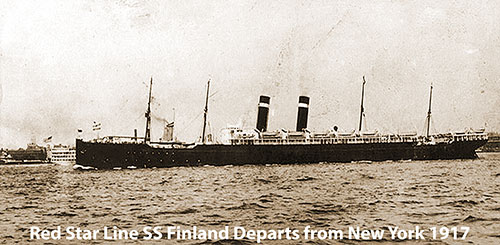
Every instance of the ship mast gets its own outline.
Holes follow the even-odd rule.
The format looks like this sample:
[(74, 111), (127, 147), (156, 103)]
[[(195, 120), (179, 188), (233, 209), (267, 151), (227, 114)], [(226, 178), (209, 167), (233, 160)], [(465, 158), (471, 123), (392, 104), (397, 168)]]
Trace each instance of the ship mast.
[(151, 121), (151, 109), (150, 107), (152, 95), (152, 84), (153, 80), (151, 76), (150, 84), (149, 97), (148, 104), (148, 106), (147, 110), (145, 114), (146, 120), (146, 128), (144, 142), (145, 144), (150, 142), (151, 132), (150, 133)]
[(362, 92), (361, 103), (360, 115), (359, 126), (359, 130), (360, 132), (362, 128), (362, 124), (364, 113), (364, 104), (363, 106), (364, 100), (364, 92), (365, 82), (366, 84), (365, 76), (363, 76)]
[(202, 143), (205, 144), (205, 136), (207, 120), (208, 108), (209, 89), (210, 85), (210, 78), (207, 83), (207, 89), (205, 105), (204, 112), (204, 118), (202, 134)]
[(426, 121), (426, 137), (429, 137), (430, 133), (431, 114), (431, 108), (432, 96), (432, 92), (433, 86), (431, 82), (430, 91), (429, 102), (429, 106)]

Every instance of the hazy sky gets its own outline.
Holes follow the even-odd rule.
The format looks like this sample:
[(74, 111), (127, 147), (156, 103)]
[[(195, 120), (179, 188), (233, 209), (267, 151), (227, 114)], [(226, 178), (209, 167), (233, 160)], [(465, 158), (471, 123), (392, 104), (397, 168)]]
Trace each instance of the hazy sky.
[(25, 146), (34, 136), (40, 144), (44, 137), (52, 135), (54, 143), (73, 143), (77, 128), (82, 128), (87, 138), (92, 137), (92, 121), (102, 122), (101, 135), (132, 135), (134, 127), (144, 134), (148, 84), (150, 77), (154, 78), (153, 91), (153, 140), (162, 136), (162, 117), (172, 121), (175, 107), (176, 134), (181, 140), (194, 141), (201, 131), (205, 88), (208, 79), (212, 79), (209, 118), (212, 131), (216, 133), (227, 124), (242, 122), (245, 127), (255, 127), (258, 96), (264, 94), (271, 96), (270, 130), (282, 128), (295, 129), (298, 95), (311, 96), (309, 128), (321, 132), (336, 124), (345, 131), (357, 128), (362, 76), (367, 78), (365, 105), (368, 129), (389, 132), (423, 131), (428, 102), (429, 84), (434, 83), (433, 110), (433, 131), (462, 130), (466, 127), (480, 128), (486, 126), (489, 131), (500, 131), (500, 3), (496, 1), (407, 1), (401, 0), (289, 1), (110, 1), (0, 1), (0, 147)]

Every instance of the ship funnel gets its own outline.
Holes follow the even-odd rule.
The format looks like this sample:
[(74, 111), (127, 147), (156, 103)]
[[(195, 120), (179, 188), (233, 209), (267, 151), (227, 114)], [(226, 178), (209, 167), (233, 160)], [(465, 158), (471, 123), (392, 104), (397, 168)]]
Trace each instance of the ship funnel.
[(306, 96), (299, 96), (298, 110), (297, 121), (296, 131), (302, 131), (307, 128), (308, 113), (309, 105), (310, 98)]
[(256, 128), (261, 132), (263, 132), (267, 131), (268, 115), (269, 111), (270, 97), (261, 95), (259, 99), (258, 112), (257, 124)]

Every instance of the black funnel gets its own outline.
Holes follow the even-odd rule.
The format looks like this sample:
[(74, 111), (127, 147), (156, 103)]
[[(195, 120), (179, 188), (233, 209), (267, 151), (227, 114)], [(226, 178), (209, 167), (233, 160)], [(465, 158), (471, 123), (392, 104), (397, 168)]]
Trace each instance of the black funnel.
[(296, 131), (302, 131), (307, 128), (308, 115), (309, 103), (310, 98), (305, 96), (300, 96), (299, 99), (298, 107), (297, 124)]
[(259, 131), (263, 132), (267, 131), (268, 115), (269, 111), (270, 97), (266, 96), (260, 96), (259, 100), (258, 111), (257, 125), (256, 127)]

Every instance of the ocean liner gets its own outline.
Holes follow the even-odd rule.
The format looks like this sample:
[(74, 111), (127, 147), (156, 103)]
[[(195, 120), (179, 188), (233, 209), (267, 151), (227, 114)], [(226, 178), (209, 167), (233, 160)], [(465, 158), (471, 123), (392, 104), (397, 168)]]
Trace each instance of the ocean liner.
[(210, 81), (208, 81), (204, 113), (204, 123), (200, 142), (186, 143), (176, 141), (170, 136), (170, 141), (151, 142), (151, 97), (153, 81), (151, 77), (149, 89), (149, 99), (146, 114), (146, 128), (144, 137), (138, 137), (136, 132), (133, 137), (111, 136), (90, 140), (76, 139), (76, 167), (102, 169), (167, 167), (188, 166), (220, 165), (317, 163), (322, 162), (355, 162), (397, 160), (469, 159), (477, 157), (475, 150), (487, 142), (487, 136), (483, 130), (476, 131), (472, 130), (458, 133), (430, 134), (432, 85), (430, 89), (429, 106), (426, 122), (426, 135), (408, 134), (380, 134), (376, 132), (363, 132), (361, 128), (364, 114), (363, 104), (365, 81), (363, 76), (359, 130), (351, 133), (341, 133), (336, 126), (326, 132), (318, 133), (310, 132), (307, 128), (310, 97), (299, 96), (297, 121), (295, 131), (282, 130), (271, 132), (267, 131), (270, 97), (263, 95), (259, 98), (256, 129), (247, 130), (237, 127), (224, 128), (219, 141), (213, 142), (206, 133)]

